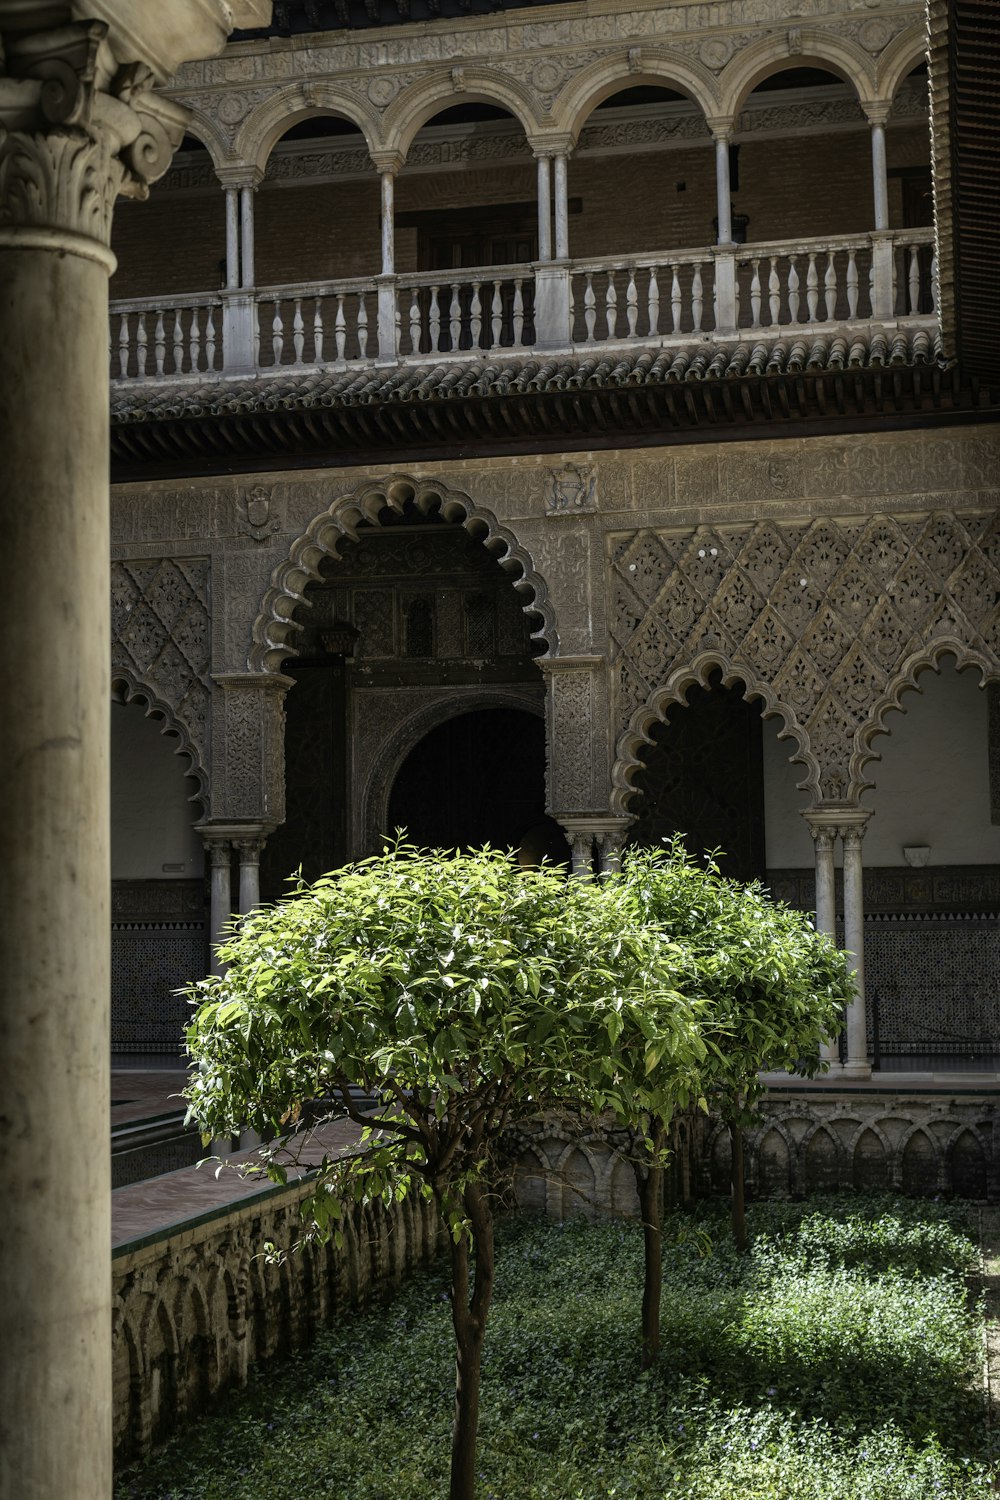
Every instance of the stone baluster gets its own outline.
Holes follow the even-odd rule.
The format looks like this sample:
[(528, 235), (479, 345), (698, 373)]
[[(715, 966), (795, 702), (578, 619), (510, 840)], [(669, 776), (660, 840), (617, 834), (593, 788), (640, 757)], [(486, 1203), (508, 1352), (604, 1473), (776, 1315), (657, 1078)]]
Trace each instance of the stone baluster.
[(360, 292), (358, 296), (357, 331), (359, 354), (360, 360), (365, 360), (367, 356), (368, 332), (368, 316), (364, 293)]
[(605, 318), (607, 338), (611, 340), (615, 339), (617, 324), (617, 291), (615, 281), (615, 273), (610, 268), (607, 273), (607, 282), (605, 294)]
[(440, 327), (439, 286), (433, 285), (431, 291), (429, 313), (430, 352), (437, 353), (440, 349)]
[(762, 288), (760, 274), (760, 261), (758, 257), (752, 260), (752, 271), (750, 287), (751, 324), (752, 328), (760, 328), (760, 316), (762, 301)]
[(175, 375), (183, 373), (185, 346), (181, 309), (175, 307), (173, 317), (173, 336), (172, 340), (173, 356), (173, 371)]
[(272, 322), (272, 342), (273, 364), (277, 368), (282, 362), (284, 343), (284, 327), (280, 299), (276, 296), (273, 300), (274, 312)]
[[(112, 212), (120, 192), (140, 199), (167, 168), (183, 134), (187, 113), (153, 87), (166, 82), (183, 61), (222, 51), (230, 27), (259, 24), (265, 7), (211, 0), (180, 0), (168, 7), (102, 0), (99, 20), (86, 18), (86, 6), (9, 4), (0, 5), (0, 384), (2, 390), (0, 506), (6, 518), (0, 624), (15, 712), (0, 713), (0, 766), (5, 792), (5, 851), (0, 866), (0, 1096), (4, 1102), (4, 1294), (0, 1302), (0, 1410), (4, 1414), (0, 1491), (23, 1500), (105, 1500), (112, 1492), (111, 1160), (106, 1149), (110, 1087), (109, 620), (107, 591), (109, 539), (108, 279), (116, 263), (110, 248)], [(51, 567), (51, 542), (59, 537), (60, 566)]]
[(414, 287), (411, 292), (411, 298), (409, 310), (409, 329), (411, 352), (417, 355), (420, 351), (422, 328), (418, 287)]
[(671, 313), (672, 331), (675, 335), (680, 332), (682, 319), (683, 305), (682, 294), (678, 266), (674, 264), (671, 268)]
[(502, 283), (499, 279), (493, 282), (493, 293), (491, 305), (491, 345), (495, 348), (500, 345), (503, 327), (503, 310)]
[(862, 845), (867, 822), (871, 815), (870, 810), (854, 809), (840, 814), (839, 831), (843, 843), (844, 921), (844, 946), (853, 956), (855, 968), (855, 992), (847, 1011), (847, 1055), (844, 1067), (845, 1076), (863, 1079), (871, 1076), (871, 1062), (868, 1051), (864, 969), (864, 922)]
[(655, 265), (649, 270), (649, 276), (647, 306), (649, 334), (652, 338), (659, 334), (659, 311), (660, 303), (658, 282)]
[(148, 338), (145, 321), (145, 312), (140, 312), (137, 317), (136, 330), (136, 373), (139, 379), (145, 378), (147, 366), (148, 346)]
[(523, 285), (523, 278), (515, 278), (514, 285), (513, 312), (513, 347), (522, 347), (523, 341), (524, 308)]
[(189, 338), (189, 367), (192, 373), (199, 371), (201, 362), (201, 343), (200, 310), (197, 306), (193, 306), (190, 311)]
[(696, 333), (701, 331), (703, 308), (703, 285), (701, 265), (696, 263), (693, 270), (692, 281), (692, 331)]
[(322, 305), (322, 297), (317, 295), (314, 300), (313, 324), (312, 328), (313, 340), (313, 362), (318, 365), (322, 363), (324, 344), (324, 331)]
[(857, 314), (859, 298), (859, 280), (856, 253), (852, 248), (848, 253), (848, 263), (846, 277), (847, 296), (849, 317), (853, 320)]
[(471, 339), (471, 348), (476, 349), (480, 348), (482, 324), (481, 281), (473, 280), (472, 285), (472, 291), (469, 309), (469, 323)]
[(908, 287), (908, 311), (912, 314), (916, 314), (919, 310), (920, 275), (919, 264), (919, 250), (917, 245), (910, 245), (909, 250)]
[(451, 284), (451, 296), (449, 308), (449, 330), (450, 350), (455, 351), (459, 350), (461, 335), (461, 321), (460, 283), (456, 282)]
[(636, 274), (634, 266), (629, 266), (628, 271), (628, 280), (626, 290), (626, 316), (628, 336), (631, 340), (636, 337), (638, 322), (638, 294), (636, 284)]
[(302, 364), (305, 342), (304, 323), (302, 313), (302, 300), (299, 296), (293, 299), (293, 340), (294, 362), (297, 366)]
[(768, 301), (770, 321), (770, 326), (774, 327), (779, 324), (781, 303), (781, 286), (776, 257), (772, 256), (769, 259), (768, 288)]
[(345, 306), (345, 299), (343, 294), (337, 294), (337, 302), (334, 327), (334, 335), (336, 362), (340, 366), (346, 364), (346, 346), (347, 328)]
[(163, 312), (160, 309), (157, 313), (154, 329), (154, 358), (156, 375), (161, 378), (164, 373), (166, 349), (166, 338)]
[(593, 273), (587, 272), (585, 276), (584, 309), (584, 320), (586, 332), (586, 343), (595, 343), (596, 315), (596, 296), (593, 285)]
[(216, 334), (215, 311), (211, 306), (206, 309), (205, 344), (205, 369), (212, 372), (215, 368), (217, 338)]
[(824, 275), (824, 304), (827, 321), (834, 321), (836, 314), (836, 310), (838, 287), (838, 281), (834, 251), (830, 250), (827, 257), (827, 263)]
[(788, 273), (787, 278), (789, 321), (793, 324), (799, 322), (800, 293), (799, 295), (800, 280), (797, 265), (797, 259), (796, 255), (789, 255), (788, 260)]
[(819, 280), (816, 262), (816, 252), (810, 252), (808, 256), (806, 284), (807, 321), (816, 322), (818, 317), (819, 297)]

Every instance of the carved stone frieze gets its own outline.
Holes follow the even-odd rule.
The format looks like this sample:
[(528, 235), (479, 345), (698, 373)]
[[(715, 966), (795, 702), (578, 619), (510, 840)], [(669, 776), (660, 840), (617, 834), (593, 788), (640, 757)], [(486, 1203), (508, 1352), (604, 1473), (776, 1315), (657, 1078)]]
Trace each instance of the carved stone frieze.
[[(647, 529), (610, 538), (609, 581), (616, 703), (615, 720), (624, 745), (639, 744), (650, 712), (682, 697), (691, 681), (703, 680), (713, 663), (757, 691), (795, 734), (810, 788), (819, 799), (854, 801), (862, 790), (871, 741), (885, 714), (920, 668), (950, 651), (1000, 677), (1000, 526), (992, 513), (941, 513), (901, 520), (878, 515), (863, 523), (821, 518), (807, 525), (698, 528), (682, 533), (662, 533)], [(617, 775), (622, 786), (624, 763), (620, 758)]]
[(123, 674), (133, 690), (148, 690), (159, 705), (164, 705), (189, 739), (197, 773), (203, 774), (208, 761), (211, 646), (209, 607), (210, 564), (206, 558), (154, 558), (111, 563), (112, 649), (112, 675)]
[(547, 682), (547, 750), (548, 756), (547, 809), (556, 818), (602, 810), (606, 802), (606, 765), (602, 729), (604, 721), (604, 660), (598, 657), (559, 658), (542, 663)]
[(251, 822), (273, 827), (285, 819), (284, 734), (284, 695), (293, 680), (275, 673), (218, 674), (215, 679), (223, 691), (224, 778), (217, 773), (212, 818), (225, 823)]

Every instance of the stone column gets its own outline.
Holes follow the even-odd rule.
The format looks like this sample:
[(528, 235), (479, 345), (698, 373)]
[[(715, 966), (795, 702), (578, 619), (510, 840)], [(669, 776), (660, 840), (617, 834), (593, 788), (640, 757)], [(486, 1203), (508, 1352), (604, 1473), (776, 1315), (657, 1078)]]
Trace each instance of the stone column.
[(888, 189), (885, 126), (889, 111), (889, 105), (869, 106), (867, 113), (871, 127), (874, 221), (874, 230), (887, 230), (889, 226)]
[(585, 819), (562, 818), (560, 821), (571, 847), (572, 863), (572, 873), (575, 878), (588, 882), (593, 880), (594, 870), (594, 833), (589, 820)]
[(553, 175), (555, 232), (554, 239), (554, 258), (558, 261), (569, 259), (568, 202), (568, 152), (561, 152), (553, 158), (554, 171)]
[(717, 202), (717, 244), (726, 245), (732, 243), (732, 218), (729, 149), (730, 143), (728, 128), (722, 127), (715, 132), (716, 184)]
[(239, 222), (239, 190), (235, 187), (225, 187), (226, 223), (226, 275), (225, 284), (227, 289), (237, 288), (240, 283)]
[(380, 210), (381, 272), (376, 279), (377, 291), (377, 335), (378, 363), (383, 364), (397, 363), (398, 355), (397, 304), (397, 281), (395, 273), (394, 242), (394, 180), (403, 164), (403, 158), (398, 151), (378, 151), (371, 154), (373, 163), (380, 176)]
[(223, 930), (232, 915), (231, 882), (231, 845), (229, 839), (207, 831), (202, 831), (202, 837), (210, 862), (210, 922), (211, 972), (218, 975), (223, 970), (217, 956), (218, 945), (223, 939)]
[(622, 851), (627, 833), (632, 819), (626, 816), (610, 816), (591, 820), (592, 827), (598, 855), (598, 870), (601, 875), (617, 873), (620, 868)]
[[(814, 844), (816, 904), (816, 928), (836, 942), (836, 899), (834, 850), (837, 833), (836, 823), (827, 820), (835, 815), (825, 815), (821, 809), (814, 809), (805, 813)], [(828, 1040), (821, 1045), (821, 1057), (829, 1064), (829, 1073), (841, 1072), (838, 1041)]]
[(260, 904), (260, 891), (259, 868), (260, 856), (266, 841), (264, 837), (253, 836), (245, 838), (238, 838), (234, 842), (239, 859), (239, 913), (244, 916)]
[(538, 259), (539, 261), (546, 262), (552, 259), (552, 215), (551, 192), (551, 164), (549, 155), (538, 155), (537, 160)]
[(0, 863), (0, 1144), (4, 1173), (3, 1297), (0, 1301), (0, 1490), (16, 1500), (107, 1500), (112, 1488), (110, 1160), (107, 1148), (110, 1090), (109, 862), (108, 365), (108, 277), (115, 263), (109, 248), (113, 204), (120, 191), (141, 197), (167, 166), (182, 137), (185, 112), (150, 91), (184, 60), (220, 50), (231, 25), (253, 24), (253, 7), (193, 0), (165, 7), (101, 0), (102, 21), (72, 21), (69, 6), (1, 2), (0, 25), (0, 511), (4, 518), (0, 619), (3, 644), (0, 770), (5, 793), (5, 857)]
[(249, 288), (255, 286), (254, 202), (255, 185), (244, 183), (240, 189), (240, 283), (243, 288)]
[(839, 830), (843, 845), (844, 867), (844, 946), (853, 955), (855, 966), (855, 995), (847, 1010), (847, 1057), (844, 1066), (845, 1077), (870, 1078), (872, 1069), (868, 1051), (864, 979), (864, 931), (862, 843), (870, 811), (858, 809), (849, 814), (841, 813)]

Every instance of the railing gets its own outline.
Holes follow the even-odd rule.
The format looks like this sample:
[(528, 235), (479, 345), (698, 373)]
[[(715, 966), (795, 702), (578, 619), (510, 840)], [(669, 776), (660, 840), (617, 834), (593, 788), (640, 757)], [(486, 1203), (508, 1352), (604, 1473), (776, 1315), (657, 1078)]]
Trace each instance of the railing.
[(165, 304), (162, 299), (143, 299), (111, 304), (109, 351), (112, 380), (165, 378), (209, 373), (223, 368), (221, 297), (208, 295), (180, 295)]
[(530, 265), (478, 268), (457, 279), (435, 272), (401, 278), (396, 295), (397, 348), (404, 357), (479, 349), (527, 349), (534, 344), (534, 272)]
[(292, 285), (256, 290), (256, 326), (254, 334), (255, 364), (260, 368), (364, 362), (374, 357), (376, 345), (376, 286), (372, 278), (332, 283)]
[(441, 272), (227, 291), (213, 295), (112, 303), (110, 337), (111, 379), (122, 381), (202, 377), (213, 372), (246, 374), (277, 369), (385, 364), (490, 351), (590, 349), (600, 345), (663, 344), (796, 328), (819, 328), (933, 315), (936, 301), (933, 235), (931, 230), (904, 230), (806, 241), (705, 248), (644, 256), (469, 269), (445, 276)]

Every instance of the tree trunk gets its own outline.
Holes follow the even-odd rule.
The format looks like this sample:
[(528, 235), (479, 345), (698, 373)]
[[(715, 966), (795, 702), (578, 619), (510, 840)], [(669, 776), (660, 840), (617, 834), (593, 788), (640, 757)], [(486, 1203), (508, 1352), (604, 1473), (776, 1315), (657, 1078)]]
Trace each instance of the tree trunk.
[(471, 1227), (472, 1246), (475, 1251), (474, 1281), (470, 1296), (470, 1242), (464, 1237), (452, 1246), (452, 1308), (456, 1345), (456, 1379), (449, 1500), (474, 1500), (477, 1437), (482, 1350), (494, 1279), (494, 1241), (492, 1216), (481, 1187), (474, 1184), (466, 1189), (464, 1200)]
[(653, 1136), (654, 1159), (650, 1161), (644, 1176), (637, 1171), (637, 1180), (644, 1235), (644, 1282), (641, 1318), (641, 1336), (642, 1342), (641, 1367), (646, 1370), (655, 1362), (660, 1350), (660, 1320), (662, 1281), (662, 1231), (664, 1188), (664, 1168), (655, 1160), (665, 1144), (666, 1132), (660, 1127)]
[(735, 1123), (729, 1126), (732, 1149), (732, 1167), (731, 1222), (734, 1241), (737, 1252), (742, 1255), (746, 1253), (748, 1246), (745, 1211), (745, 1191), (743, 1137), (742, 1128)]

